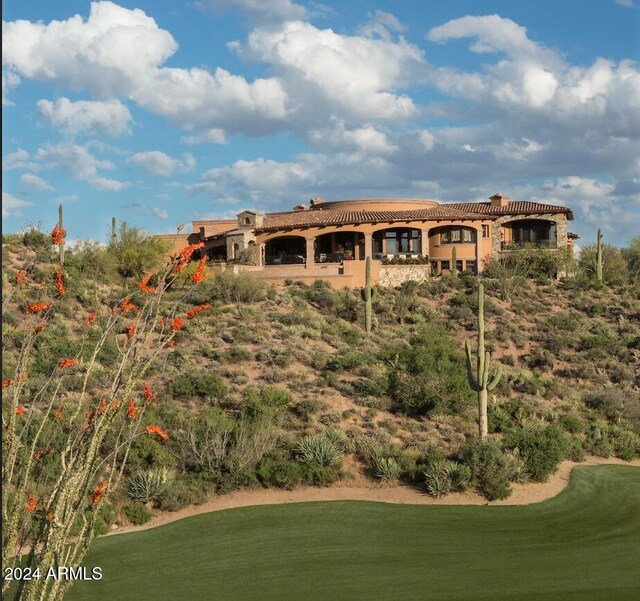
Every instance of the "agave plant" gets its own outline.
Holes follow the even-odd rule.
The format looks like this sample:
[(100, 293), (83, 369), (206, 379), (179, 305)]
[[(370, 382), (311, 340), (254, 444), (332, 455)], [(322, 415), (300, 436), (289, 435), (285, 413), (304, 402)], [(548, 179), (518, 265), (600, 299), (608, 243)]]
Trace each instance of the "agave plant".
[(436, 498), (439, 498), (454, 491), (462, 491), (469, 487), (471, 479), (471, 472), (469, 467), (450, 460), (440, 459), (432, 462), (424, 473), (426, 486), (430, 495)]
[(304, 461), (315, 463), (320, 466), (327, 467), (334, 466), (338, 464), (343, 454), (341, 449), (332, 438), (324, 433), (304, 437), (300, 442), (297, 448), (297, 452)]
[(127, 489), (127, 494), (133, 500), (148, 505), (158, 502), (167, 492), (174, 479), (174, 474), (165, 467), (151, 469), (137, 474), (130, 480)]
[(373, 470), (376, 477), (383, 481), (389, 481), (399, 478), (402, 472), (402, 468), (398, 462), (394, 457), (387, 455), (382, 450), (376, 450), (371, 455), (370, 459)]

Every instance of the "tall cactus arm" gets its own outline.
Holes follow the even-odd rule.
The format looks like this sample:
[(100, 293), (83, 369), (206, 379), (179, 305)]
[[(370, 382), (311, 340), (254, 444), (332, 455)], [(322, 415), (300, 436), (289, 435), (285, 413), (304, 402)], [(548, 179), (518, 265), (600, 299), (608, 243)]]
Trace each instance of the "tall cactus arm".
[(487, 384), (487, 390), (490, 391), (494, 390), (499, 382), (502, 376), (502, 368), (503, 367), (499, 366), (490, 383)]
[(472, 390), (476, 392), (481, 388), (480, 383), (474, 378), (473, 369), (473, 365), (470, 345), (469, 340), (465, 340), (465, 350), (467, 373), (469, 385)]

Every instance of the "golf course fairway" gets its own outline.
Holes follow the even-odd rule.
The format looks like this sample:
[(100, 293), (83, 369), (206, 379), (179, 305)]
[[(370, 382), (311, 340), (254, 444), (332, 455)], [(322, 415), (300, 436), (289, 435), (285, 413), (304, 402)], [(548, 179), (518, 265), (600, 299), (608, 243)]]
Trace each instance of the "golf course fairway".
[(315, 502), (240, 508), (198, 515), (154, 529), (96, 539), (82, 565), (102, 567), (103, 580), (75, 583), (67, 597), (69, 601), (343, 601), (465, 601), (486, 600), (611, 601), (640, 599), (640, 467), (609, 465), (575, 467), (568, 487), (556, 497), (542, 503), (520, 506), (410, 506), (358, 501)]

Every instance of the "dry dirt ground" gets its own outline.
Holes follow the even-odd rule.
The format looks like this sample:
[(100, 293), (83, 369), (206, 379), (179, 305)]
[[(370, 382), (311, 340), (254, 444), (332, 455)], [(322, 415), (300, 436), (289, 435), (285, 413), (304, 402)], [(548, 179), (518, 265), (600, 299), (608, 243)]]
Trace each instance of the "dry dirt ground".
[(575, 465), (618, 464), (640, 466), (640, 460), (627, 462), (614, 458), (589, 457), (582, 464), (564, 460), (556, 473), (543, 483), (512, 484), (512, 495), (504, 500), (490, 502), (476, 492), (457, 493), (448, 495), (440, 499), (435, 499), (409, 487), (400, 485), (340, 486), (323, 488), (313, 487), (301, 487), (291, 491), (275, 489), (243, 490), (221, 496), (213, 496), (206, 502), (200, 505), (193, 505), (174, 512), (166, 512), (155, 516), (143, 526), (125, 526), (116, 528), (105, 536), (155, 528), (185, 518), (205, 513), (240, 507), (317, 501), (358, 500), (381, 502), (397, 504), (434, 505), (522, 505), (540, 502), (553, 497), (560, 493), (568, 483), (571, 471)]

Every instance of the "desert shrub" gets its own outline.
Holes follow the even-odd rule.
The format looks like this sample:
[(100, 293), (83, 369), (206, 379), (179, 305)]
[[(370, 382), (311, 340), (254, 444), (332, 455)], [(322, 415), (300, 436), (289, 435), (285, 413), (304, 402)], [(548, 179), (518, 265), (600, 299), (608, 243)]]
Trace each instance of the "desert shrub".
[(612, 388), (587, 393), (583, 396), (583, 400), (586, 406), (598, 412), (611, 422), (618, 422), (625, 416), (626, 410), (626, 404), (630, 397), (630, 393)]
[(615, 453), (618, 457), (626, 461), (634, 460), (640, 456), (640, 436), (632, 431), (617, 428), (611, 431), (611, 436)]
[(486, 440), (488, 441), (475, 441), (465, 448), (462, 454), (463, 461), (470, 469), (472, 482), (487, 499), (494, 500), (507, 498), (512, 493), (509, 482), (516, 474), (517, 468), (511, 456), (505, 453), (496, 441)]
[(82, 240), (77, 242), (66, 254), (64, 267), (69, 276), (78, 278), (80, 277), (89, 278), (93, 281), (106, 282), (112, 281), (116, 273), (117, 264), (115, 255), (105, 246), (93, 240)]
[(385, 358), (390, 367), (388, 371), (389, 394), (408, 415), (422, 415), (434, 410), (456, 412), (473, 402), (473, 394), (467, 383), (465, 362), (457, 342), (444, 327), (434, 324), (426, 324), (410, 342), (409, 346), (394, 345), (385, 351)]
[(367, 363), (371, 358), (367, 354), (349, 349), (344, 349), (341, 353), (335, 356), (327, 362), (326, 369), (330, 371), (349, 371)]
[(305, 476), (305, 470), (300, 462), (288, 459), (276, 458), (265, 458), (260, 465), (258, 471), (258, 475), (260, 479), (264, 484), (290, 490), (299, 485)]
[(103, 535), (109, 532), (111, 525), (115, 523), (116, 519), (116, 514), (113, 506), (109, 503), (101, 503), (94, 525), (94, 534), (97, 536)]
[(123, 221), (120, 225), (116, 244), (108, 248), (109, 252), (113, 255), (117, 272), (125, 278), (141, 278), (144, 273), (156, 268), (165, 260), (170, 248), (170, 244), (163, 240), (153, 237), (139, 228), (131, 226)]
[(235, 345), (228, 349), (228, 351), (224, 354), (227, 360), (234, 363), (247, 361), (251, 360), (253, 356), (251, 352), (248, 348)]
[(219, 375), (200, 371), (193, 371), (176, 377), (170, 380), (168, 386), (169, 392), (173, 397), (186, 398), (199, 397), (211, 401), (219, 401), (225, 397), (227, 393), (227, 386), (225, 382)]
[(123, 507), (123, 511), (128, 520), (135, 525), (141, 525), (146, 523), (152, 518), (152, 514), (146, 506), (140, 503), (131, 503), (133, 504), (128, 504)]
[[(607, 284), (618, 285), (626, 283), (629, 277), (627, 263), (620, 249), (607, 244), (603, 244), (603, 256), (602, 263), (603, 279)], [(593, 244), (582, 247), (578, 264), (580, 271), (590, 277), (595, 277), (596, 265), (596, 245)]]
[(536, 426), (510, 432), (505, 439), (505, 445), (510, 448), (517, 449), (532, 480), (540, 482), (546, 481), (550, 475), (556, 471), (560, 463), (564, 459), (568, 445), (565, 433), (556, 424), (544, 427)]
[(127, 494), (131, 500), (142, 503), (146, 505), (154, 504), (160, 501), (170, 487), (174, 479), (173, 473), (166, 468), (154, 468), (137, 474), (131, 478), (127, 486)]
[(552, 369), (555, 361), (555, 357), (552, 353), (545, 349), (538, 349), (528, 354), (522, 356), (524, 363), (531, 369), (538, 369), (545, 371)]
[(224, 272), (207, 279), (197, 286), (191, 289), (186, 298), (187, 302), (196, 305), (217, 300), (226, 303), (252, 303), (264, 299), (266, 295), (266, 287), (263, 282), (245, 273), (235, 274)]
[(300, 442), (296, 450), (301, 460), (323, 467), (332, 467), (339, 464), (343, 455), (343, 451), (331, 436), (324, 433), (315, 435), (305, 436)]
[(635, 276), (640, 276), (640, 237), (636, 237), (631, 240), (629, 247), (622, 249), (622, 253), (627, 263), (629, 273)]
[(176, 511), (182, 508), (193, 504), (197, 505), (205, 502), (207, 498), (207, 488), (211, 484), (194, 474), (187, 474), (187, 476), (178, 478), (174, 481), (172, 486), (168, 488), (164, 495), (159, 499), (159, 508), (166, 511)]

